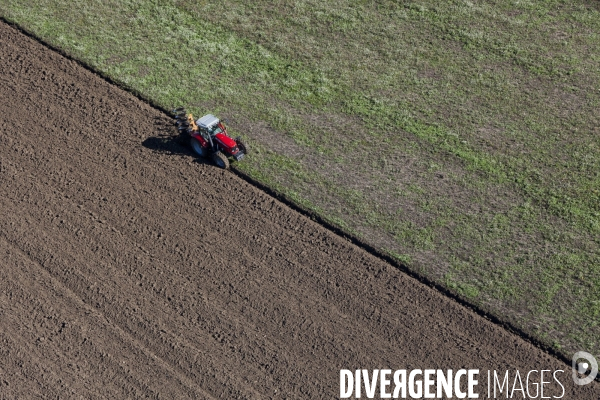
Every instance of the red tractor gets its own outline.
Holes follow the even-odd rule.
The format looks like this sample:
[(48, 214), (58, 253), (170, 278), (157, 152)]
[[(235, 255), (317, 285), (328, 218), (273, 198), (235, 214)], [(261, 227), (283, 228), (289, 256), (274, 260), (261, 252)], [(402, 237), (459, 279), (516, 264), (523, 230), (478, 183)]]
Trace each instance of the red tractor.
[(228, 135), (226, 127), (218, 118), (211, 114), (208, 114), (195, 121), (192, 115), (187, 113), (184, 108), (179, 108), (172, 111), (175, 113), (175, 120), (179, 134), (189, 139), (190, 145), (195, 153), (204, 158), (211, 158), (216, 165), (221, 168), (229, 169), (229, 161), (228, 157), (233, 157), (236, 161), (240, 161), (248, 152), (248, 148), (240, 138), (233, 139)]

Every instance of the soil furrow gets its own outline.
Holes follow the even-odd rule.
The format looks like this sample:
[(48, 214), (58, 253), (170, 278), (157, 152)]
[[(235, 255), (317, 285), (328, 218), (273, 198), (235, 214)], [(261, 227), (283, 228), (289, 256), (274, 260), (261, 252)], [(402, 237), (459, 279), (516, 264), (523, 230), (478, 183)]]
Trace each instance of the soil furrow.
[[(30, 377), (43, 382), (51, 377), (54, 382), (60, 382), (61, 392), (88, 398), (120, 397), (124, 392), (136, 397), (155, 397), (160, 393), (167, 393), (174, 398), (184, 397), (203, 392), (198, 388), (193, 389), (176, 384), (178, 377), (153, 355), (142, 348), (95, 310), (88, 306), (49, 274), (45, 269), (0, 237), (0, 249), (11, 267), (2, 283), (2, 291), (8, 304), (3, 332), (16, 342), (11, 347), (26, 350), (31, 360), (29, 364), (43, 369), (37, 378), (33, 372)], [(146, 378), (144, 382), (128, 372), (132, 367), (143, 368), (146, 373), (155, 376), (152, 380)], [(90, 355), (95, 359), (103, 359), (102, 363), (89, 362)], [(92, 383), (99, 380), (103, 382), (101, 389)], [(29, 316), (28, 320), (23, 321), (23, 315)], [(26, 323), (32, 323), (33, 331)], [(132, 361), (140, 365), (129, 365)], [(12, 359), (10, 353), (6, 359)]]

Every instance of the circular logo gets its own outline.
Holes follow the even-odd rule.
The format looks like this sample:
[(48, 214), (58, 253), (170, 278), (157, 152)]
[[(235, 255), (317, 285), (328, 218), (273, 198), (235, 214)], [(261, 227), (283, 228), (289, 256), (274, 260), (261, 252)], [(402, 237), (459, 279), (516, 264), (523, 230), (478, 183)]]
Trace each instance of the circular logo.
[[(592, 382), (596, 377), (598, 373), (598, 364), (595, 358), (589, 353), (582, 351), (578, 351), (580, 352), (575, 353), (572, 359), (572, 367), (573, 371), (572, 374), (573, 380), (576, 385), (586, 385)], [(587, 371), (591, 366), (591, 373), (585, 377)], [(578, 361), (582, 359), (586, 361), (580, 362)]]

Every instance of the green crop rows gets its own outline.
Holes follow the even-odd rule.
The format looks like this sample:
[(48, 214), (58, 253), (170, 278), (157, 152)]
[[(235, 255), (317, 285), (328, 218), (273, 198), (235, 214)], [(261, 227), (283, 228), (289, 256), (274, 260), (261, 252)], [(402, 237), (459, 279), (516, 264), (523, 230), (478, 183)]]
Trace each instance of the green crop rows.
[(0, 0), (0, 15), (168, 110), (182, 104), (196, 114), (211, 112), (230, 119), (232, 129), (245, 136), (256, 151), (236, 167), (297, 202), (471, 301), (562, 351), (586, 350), (600, 355), (600, 5), (592, 1), (522, 0), (419, 2), (341, 0), (272, 2), (156, 0), (35, 1)]

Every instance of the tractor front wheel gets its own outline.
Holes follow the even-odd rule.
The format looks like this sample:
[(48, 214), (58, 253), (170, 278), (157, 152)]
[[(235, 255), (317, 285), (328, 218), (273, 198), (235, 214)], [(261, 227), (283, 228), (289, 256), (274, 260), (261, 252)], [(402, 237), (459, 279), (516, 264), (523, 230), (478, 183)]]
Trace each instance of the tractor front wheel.
[(194, 138), (191, 138), (190, 141), (191, 146), (194, 152), (198, 155), (203, 158), (208, 156), (208, 149), (204, 148), (198, 140)]
[(216, 165), (221, 168), (225, 169), (229, 169), (229, 161), (227, 157), (221, 152), (220, 151), (216, 151), (213, 155), (213, 160)]
[(239, 149), (246, 155), (248, 154), (249, 150), (248, 146), (243, 142), (241, 138), (237, 137), (235, 140)]

